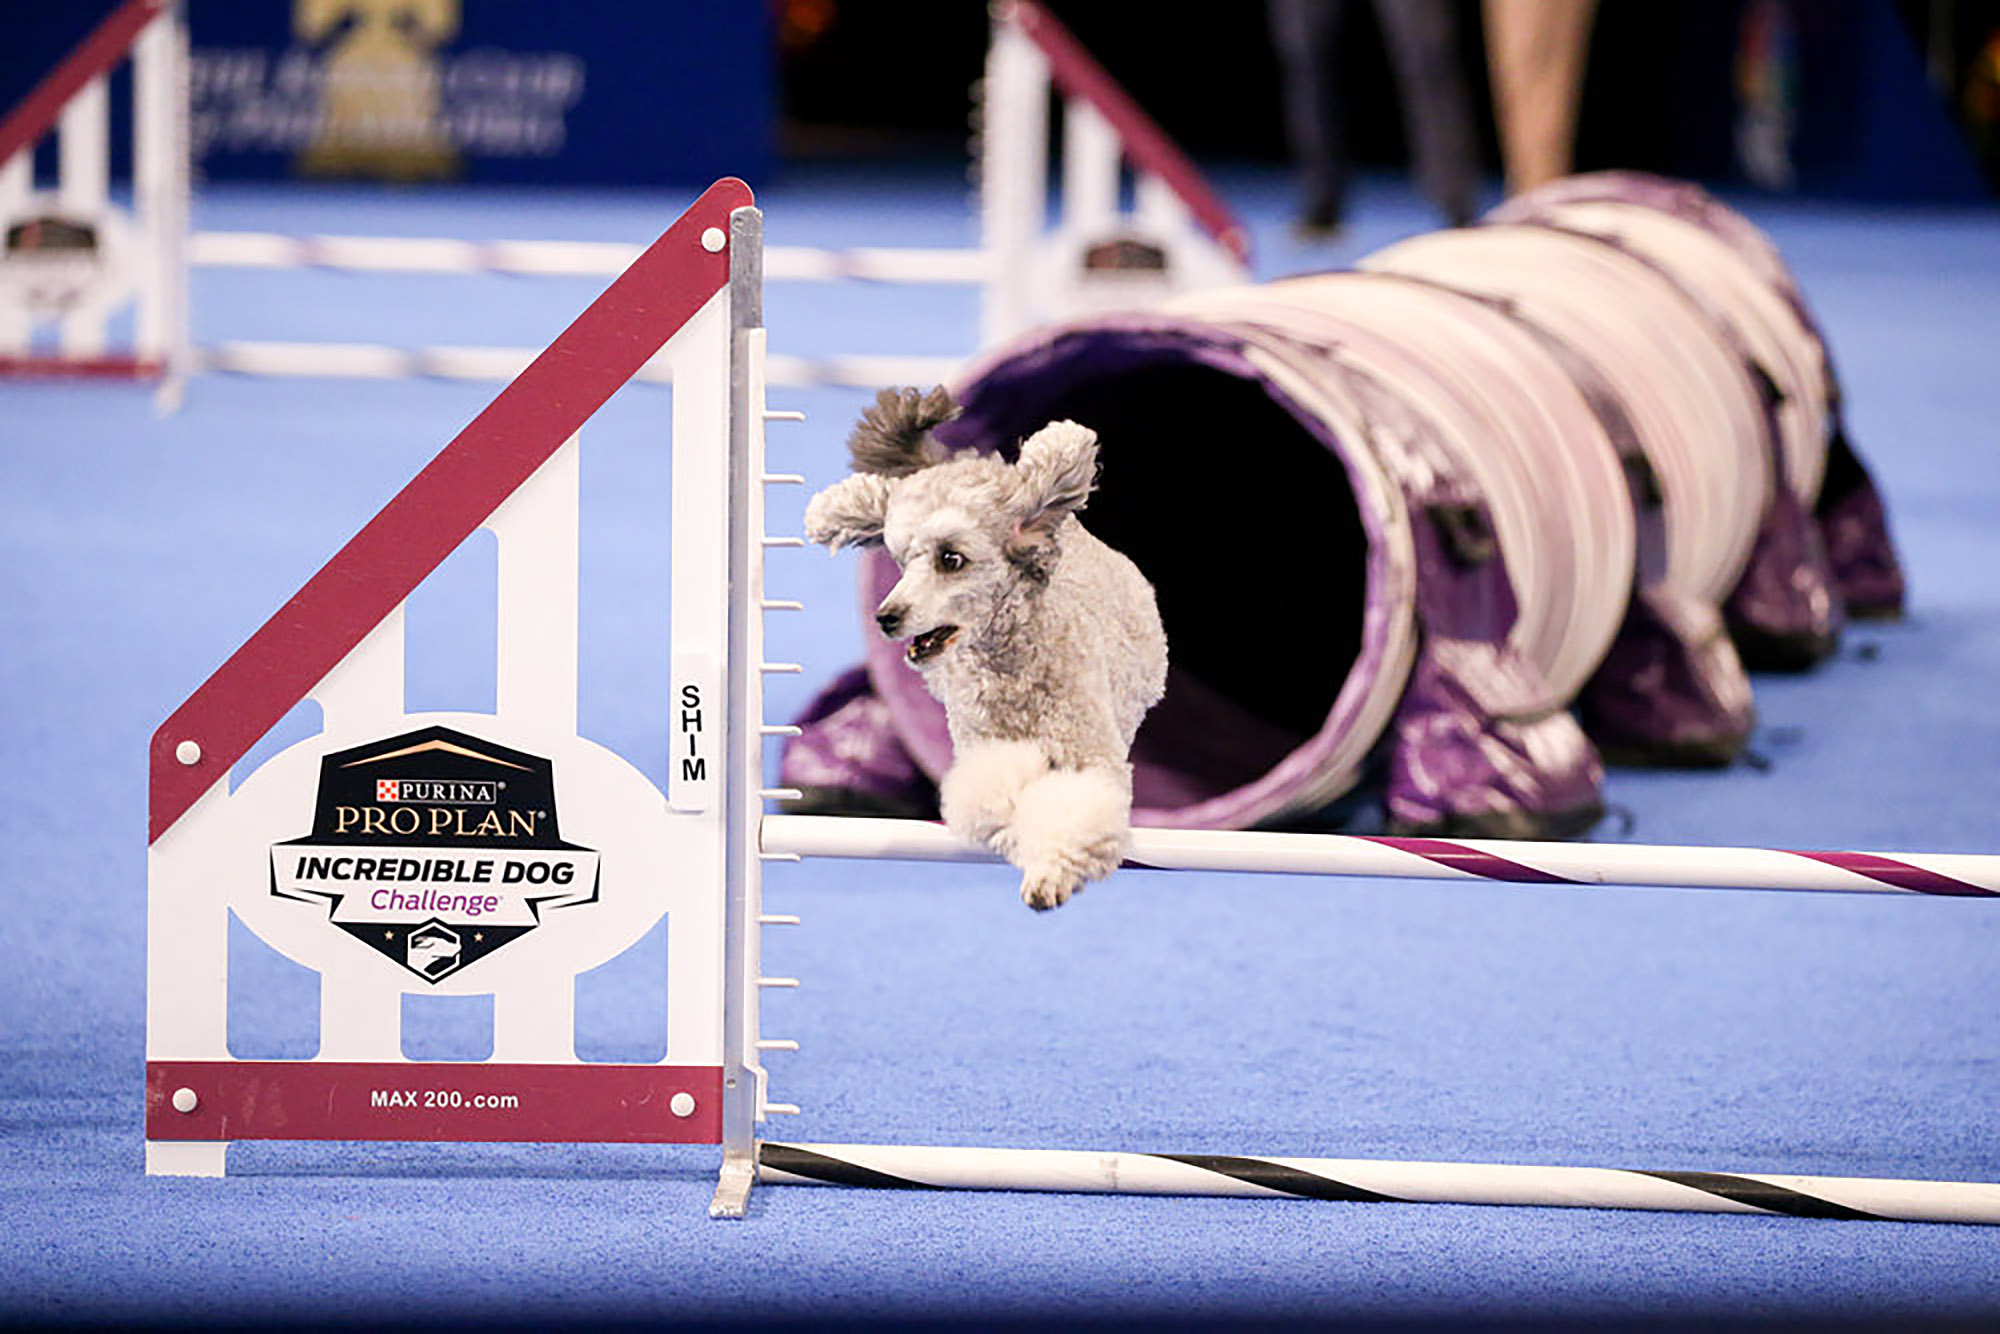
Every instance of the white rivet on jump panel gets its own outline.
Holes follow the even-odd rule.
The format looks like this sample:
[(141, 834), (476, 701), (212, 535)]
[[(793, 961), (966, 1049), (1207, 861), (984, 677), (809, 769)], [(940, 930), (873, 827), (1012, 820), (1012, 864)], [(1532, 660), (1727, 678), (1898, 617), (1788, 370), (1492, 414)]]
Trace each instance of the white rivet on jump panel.
[(200, 761), (202, 754), (201, 746), (191, 738), (178, 743), (174, 753), (177, 761), (186, 766), (192, 766)]
[(673, 1095), (669, 1103), (669, 1109), (675, 1116), (683, 1118), (693, 1115), (696, 1105), (694, 1097), (686, 1091), (680, 1091)]
[(703, 231), (701, 238), (701, 243), (705, 250), (711, 253), (718, 253), (723, 249), (726, 243), (726, 235), (720, 228), (710, 227)]
[(181, 1087), (172, 1093), (171, 1102), (175, 1110), (182, 1113), (192, 1113), (198, 1105), (198, 1097), (193, 1089), (186, 1087)]

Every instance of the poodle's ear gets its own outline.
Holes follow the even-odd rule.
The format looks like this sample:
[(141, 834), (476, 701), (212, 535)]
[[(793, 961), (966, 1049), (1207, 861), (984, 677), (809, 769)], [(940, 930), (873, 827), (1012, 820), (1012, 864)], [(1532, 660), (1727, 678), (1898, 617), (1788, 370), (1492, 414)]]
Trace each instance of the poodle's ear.
[(835, 551), (845, 545), (874, 545), (880, 543), (891, 489), (891, 479), (877, 474), (852, 474), (815, 495), (809, 503), (804, 516), (805, 535), (812, 541)]
[(1098, 452), (1095, 432), (1071, 420), (1052, 422), (1023, 442), (1016, 465), (1017, 476), (1016, 505), (1019, 529), (1028, 536), (1052, 530), (1064, 515), (1082, 508), (1095, 484)]
[(1060, 552), (1054, 533), (1064, 516), (1083, 507), (1095, 483), (1097, 452), (1095, 432), (1070, 420), (1050, 423), (1022, 444), (1016, 465), (1015, 522), (1005, 549), (1006, 558), (1033, 581), (1047, 583)]

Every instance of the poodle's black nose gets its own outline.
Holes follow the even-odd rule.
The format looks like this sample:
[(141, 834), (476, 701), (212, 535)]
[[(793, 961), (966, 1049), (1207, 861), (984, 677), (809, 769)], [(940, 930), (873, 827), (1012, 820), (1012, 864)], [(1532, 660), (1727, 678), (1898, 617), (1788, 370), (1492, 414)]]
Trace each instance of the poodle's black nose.
[(903, 613), (898, 609), (884, 608), (876, 613), (875, 619), (883, 634), (892, 639), (897, 636), (903, 619)]

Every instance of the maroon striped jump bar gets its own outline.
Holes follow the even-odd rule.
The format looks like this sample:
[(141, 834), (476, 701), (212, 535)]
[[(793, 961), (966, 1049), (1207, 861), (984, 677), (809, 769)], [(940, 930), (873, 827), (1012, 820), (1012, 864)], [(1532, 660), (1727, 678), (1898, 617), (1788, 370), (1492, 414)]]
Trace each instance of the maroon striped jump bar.
[[(1545, 842), (1182, 829), (1134, 828), (1128, 865), (1154, 869), (1482, 881), (1581, 886), (1647, 886), (1823, 892), (1898, 892), (1961, 898), (2000, 898), (2000, 856), (1982, 854), (1861, 852), (1573, 842)], [(923, 821), (766, 814), (761, 822), (761, 848), (766, 854), (929, 861), (995, 860), (990, 854), (961, 842), (940, 824)]]
[[(1787, 857), (1799, 857), (1844, 870), (1904, 892), (1960, 897), (1997, 897), (2000, 890), (1962, 880), (1878, 853), (1841, 851), (1773, 850)], [(1520, 883), (1588, 884), (1604, 882), (1567, 876), (1517, 862), (1474, 843), (1422, 838), (1367, 836), (1367, 841), (1398, 849), (1479, 878)]]
[[(1438, 838), (1391, 838), (1387, 836), (1368, 836), (1368, 842), (1403, 851), (1483, 880), (1508, 880), (1522, 884), (1602, 884), (1602, 880), (1582, 880), (1512, 860), (1474, 842), (1452, 842)], [(1911, 894), (1944, 894), (1958, 898), (1997, 898), (2000, 888), (1990, 888), (1874, 852), (1815, 852), (1783, 847), (1779, 856), (1794, 856), (1837, 868)], [(1743, 888), (1791, 888), (1774, 884)], [(1732, 852), (1732, 848), (1716, 848), (1715, 852)]]

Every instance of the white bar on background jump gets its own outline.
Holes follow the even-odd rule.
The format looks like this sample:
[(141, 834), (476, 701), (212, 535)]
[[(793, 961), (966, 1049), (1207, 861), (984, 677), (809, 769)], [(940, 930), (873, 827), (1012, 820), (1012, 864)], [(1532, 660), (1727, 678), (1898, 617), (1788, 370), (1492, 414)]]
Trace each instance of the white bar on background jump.
[(0, 163), (0, 206), (10, 214), (32, 193), (34, 182), (32, 173), (34, 149), (30, 146), (21, 150), (4, 163)]
[[(1155, 869), (1599, 885), (2000, 896), (2000, 856), (1976, 854), (1814, 852), (1721, 847), (1455, 839), (1408, 839), (1250, 831), (1196, 831), (1134, 828), (1129, 863)], [(807, 856), (930, 861), (995, 861), (991, 854), (961, 842), (942, 825), (923, 821), (834, 816), (766, 815), (763, 820), (763, 851)]]
[(767, 1184), (871, 1186), (893, 1188), (1312, 1199), (1388, 1203), (1439, 1203), (1756, 1214), (1841, 1220), (2000, 1224), (2000, 1184), (1868, 1178), (1320, 1158), (1016, 1149), (767, 1143), (760, 1146), (759, 1180)]
[(766, 280), (827, 281), (857, 280), (917, 284), (972, 285), (986, 282), (991, 270), (990, 256), (978, 249), (864, 247), (844, 250), (826, 250), (802, 247), (770, 247), (765, 252), (765, 275)]
[(171, 5), (141, 32), (133, 45), (132, 122), (134, 208), (148, 254), (141, 270), (132, 343), (138, 359), (160, 364), (164, 370), (155, 403), (164, 411), (178, 406), (188, 368), (189, 333), (186, 248), (189, 210), (189, 111), (186, 91), (188, 57), (183, 15)]
[[(29, 144), (0, 165), (0, 217), (14, 217), (34, 190), (33, 168), (34, 146)], [(33, 321), (19, 302), (0, 302), (0, 354), (17, 355), (26, 352), (30, 345)]]
[[(509, 382), (538, 355), (537, 349), (434, 346), (423, 348), (325, 342), (234, 341), (194, 349), (193, 358), (199, 370), (240, 375), (351, 379), (396, 379), (419, 378), (490, 382)], [(768, 384), (791, 388), (830, 386), (872, 389), (899, 383), (945, 384), (954, 378), (963, 362), (956, 357), (889, 356), (840, 356), (824, 359), (772, 356), (768, 360)], [(654, 358), (632, 380), (636, 383), (670, 384), (672, 371), (664, 358)]]
[(1063, 227), (1082, 237), (1096, 239), (1115, 232), (1120, 222), (1122, 145), (1116, 130), (1088, 101), (1070, 97), (1063, 102), (1062, 194), (1060, 199)]
[[(75, 94), (62, 111), (58, 124), (58, 170), (57, 195), (60, 206), (71, 214), (94, 219), (105, 211), (109, 201), (110, 109), (108, 78), (100, 73)], [(106, 311), (89, 305), (66, 313), (60, 323), (60, 346), (65, 356), (80, 358), (101, 356), (107, 347)]]
[(614, 276), (623, 272), (644, 248), (626, 243), (580, 242), (477, 242), (448, 238), (398, 238), (331, 236), (297, 237), (257, 232), (201, 232), (190, 237), (190, 262), (198, 266), (277, 269), (314, 268), (361, 272), (426, 273), (501, 273), (543, 276)]
[(821, 359), (771, 354), (767, 364), (767, 381), (770, 385), (792, 388), (832, 386), (874, 389), (895, 384), (938, 384), (954, 381), (965, 359), (945, 356), (885, 355), (847, 355)]
[(110, 104), (107, 78), (101, 74), (84, 85), (65, 106), (58, 121), (58, 167), (57, 196), (62, 208), (90, 215), (102, 209), (109, 198)]
[[(408, 238), (341, 236), (298, 237), (256, 232), (202, 232), (190, 237), (190, 261), (197, 266), (275, 269), (309, 268), (359, 272), (458, 274), (496, 273), (529, 276), (618, 276), (636, 259), (644, 247), (627, 243), (567, 241), (471, 241), (449, 238)], [(977, 249), (867, 247), (841, 250), (800, 247), (770, 247), (764, 252), (766, 280), (819, 281), (866, 280), (870, 281), (973, 285), (985, 282), (990, 270), (989, 256)]]
[(198, 349), (197, 356), (201, 370), (236, 374), (335, 378), (396, 379), (419, 377), (482, 381), (509, 381), (538, 356), (536, 350), (521, 348), (461, 348), (445, 347), (406, 349), (379, 345), (305, 342), (232, 342)]

